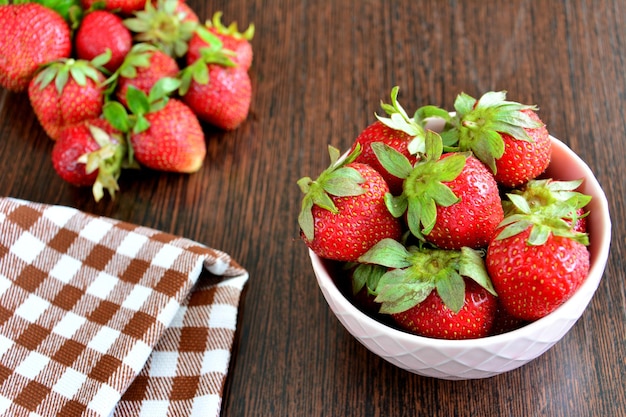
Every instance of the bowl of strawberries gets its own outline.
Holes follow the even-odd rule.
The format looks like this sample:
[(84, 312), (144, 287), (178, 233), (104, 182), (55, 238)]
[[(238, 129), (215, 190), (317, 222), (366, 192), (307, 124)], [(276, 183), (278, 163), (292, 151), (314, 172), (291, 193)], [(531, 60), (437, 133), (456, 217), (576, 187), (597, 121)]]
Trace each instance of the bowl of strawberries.
[(369, 350), (402, 369), (425, 376), (453, 380), (486, 378), (521, 367), (547, 351), (571, 329), (589, 304), (601, 280), (608, 256), (611, 236), (611, 223), (605, 194), (590, 168), (565, 143), (550, 135), (535, 106), (506, 101), (506, 92), (489, 92), (477, 99), (462, 93), (456, 97), (453, 113), (431, 105), (418, 108), (411, 117), (397, 101), (398, 88), (392, 90), (390, 103), (381, 105), (386, 113), (362, 131), (345, 154), (329, 146), (331, 164), (315, 180), (305, 176), (297, 182), (303, 193), (299, 224), (321, 292), (329, 306), (344, 327)]

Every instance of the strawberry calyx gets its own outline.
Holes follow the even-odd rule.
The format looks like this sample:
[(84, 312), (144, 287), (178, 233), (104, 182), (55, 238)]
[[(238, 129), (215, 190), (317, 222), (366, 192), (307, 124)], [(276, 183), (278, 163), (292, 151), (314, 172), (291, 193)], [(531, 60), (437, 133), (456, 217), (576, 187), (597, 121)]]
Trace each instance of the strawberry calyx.
[(442, 135), (446, 137), (448, 143), (454, 144), (461, 151), (470, 151), (495, 173), (496, 169), (495, 160), (501, 158), (504, 153), (505, 147), (501, 133), (505, 133), (517, 140), (532, 141), (525, 129), (533, 129), (543, 126), (543, 124), (533, 120), (523, 110), (538, 110), (535, 105), (526, 105), (506, 100), (506, 91), (484, 93), (478, 100), (465, 93), (459, 94), (454, 103), (456, 114), (449, 121), (449, 125)]
[(178, 0), (156, 0), (156, 7), (152, 1), (147, 1), (144, 10), (134, 12), (134, 17), (125, 19), (123, 22), (128, 29), (135, 33), (135, 41), (152, 43), (174, 58), (179, 58), (184, 56), (188, 49), (188, 43), (195, 30), (198, 25), (198, 22), (188, 19), (186, 11), (177, 11)]
[[(581, 184), (583, 180), (565, 181), (557, 181), (550, 179), (530, 180), (522, 189), (513, 191), (507, 194), (509, 201), (504, 201), (505, 217), (498, 227), (503, 228), (495, 239), (503, 239), (519, 234), (530, 227), (531, 231), (527, 240), (528, 245), (543, 245), (551, 235), (569, 238), (585, 245), (589, 244), (588, 234), (573, 229), (581, 215), (581, 211), (590, 201), (592, 197), (575, 191)], [(589, 212), (585, 212), (581, 216), (586, 216)]]
[(118, 135), (111, 135), (102, 129), (93, 125), (89, 125), (90, 132), (94, 140), (100, 147), (98, 150), (81, 155), (77, 161), (81, 163), (85, 164), (85, 172), (88, 174), (98, 171), (97, 177), (92, 187), (92, 192), (96, 202), (100, 201), (104, 195), (105, 188), (113, 199), (119, 188), (117, 181), (121, 173), (122, 168), (124, 164), (127, 148), (124, 140)]
[(461, 201), (445, 183), (452, 181), (459, 176), (465, 165), (469, 153), (451, 153), (442, 158), (443, 150), (443, 143), (441, 137), (435, 132), (427, 131), (425, 137), (425, 150), (421, 158), (412, 166), (406, 157), (392, 148), (382, 143), (373, 143), (372, 148), (380, 162), (391, 174), (403, 179), (403, 191), (398, 197), (388, 193), (385, 197), (385, 202), (392, 215), (397, 218), (406, 214), (407, 223), (412, 234), (421, 240), (432, 231), (436, 221), (437, 211), (437, 206), (447, 207)]
[(249, 41), (253, 38), (255, 30), (254, 24), (250, 24), (246, 30), (242, 32), (238, 29), (238, 26), (236, 22), (232, 22), (230, 25), (226, 26), (223, 24), (221, 20), (223, 13), (222, 11), (216, 11), (212, 17), (212, 19), (205, 22), (205, 26), (208, 28), (213, 28), (220, 34), (231, 37), (238, 40), (244, 40)]
[(359, 185), (365, 181), (361, 174), (354, 168), (346, 166), (354, 161), (360, 153), (361, 149), (359, 145), (344, 158), (340, 158), (340, 151), (336, 148), (329, 145), (330, 165), (319, 176), (316, 180), (306, 177), (301, 178), (296, 182), (304, 195), (298, 219), (299, 226), (307, 239), (314, 240), (314, 220), (312, 210), (314, 205), (334, 213), (339, 212), (330, 196), (340, 197), (357, 196), (362, 194), (366, 191)]
[(488, 274), (480, 251), (465, 247), (460, 250), (452, 250), (436, 249), (412, 245), (407, 247), (394, 239), (383, 239), (357, 260), (363, 264), (384, 266), (388, 270), (382, 274), (375, 272), (372, 280), (367, 284), (376, 297), (375, 301), (381, 304), (380, 312), (387, 314), (401, 313), (417, 305), (426, 299), (434, 289), (449, 309), (456, 313), (462, 309), (465, 297), (465, 283), (463, 277), (472, 279), (492, 294), (496, 294)]
[(81, 59), (65, 58), (53, 61), (42, 67), (34, 79), (34, 83), (38, 85), (41, 90), (45, 89), (53, 81), (58, 94), (61, 94), (70, 77), (80, 86), (85, 86), (88, 78), (100, 85), (102, 74), (108, 71), (102, 66), (109, 61), (111, 56), (111, 51), (107, 50), (106, 52), (96, 57), (89, 61)]
[(113, 100), (107, 102), (103, 107), (103, 112), (105, 119), (107, 119), (111, 125), (121, 132), (126, 133), (130, 132), (135, 133), (139, 133), (146, 130), (151, 126), (145, 115), (161, 110), (167, 103), (171, 94), (180, 87), (180, 80), (169, 77), (165, 77), (158, 80), (147, 95), (142, 91), (131, 85), (128, 88), (126, 95), (127, 106), (129, 111), (120, 102)]

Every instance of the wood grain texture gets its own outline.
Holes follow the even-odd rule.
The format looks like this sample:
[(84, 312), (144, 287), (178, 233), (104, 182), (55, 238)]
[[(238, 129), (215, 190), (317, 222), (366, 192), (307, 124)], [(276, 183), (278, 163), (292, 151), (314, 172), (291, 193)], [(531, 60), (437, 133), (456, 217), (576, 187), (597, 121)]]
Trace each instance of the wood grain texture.
[[(188, 1), (203, 20), (222, 9), (224, 22), (237, 21), (241, 29), (255, 23), (254, 62), (250, 72), (254, 93), (249, 120), (234, 132), (224, 132), (205, 126), (208, 148), (206, 163), (199, 173), (187, 176), (143, 171), (125, 173), (120, 182), (121, 191), (118, 199), (94, 203), (89, 191), (70, 187), (55, 175), (49, 157), (52, 145), (36, 121), (25, 95), (0, 92), (0, 163), (3, 168), (0, 194), (42, 202), (61, 204), (179, 234), (226, 251), (250, 272), (222, 411), (224, 416), (547, 416), (551, 417), (626, 416), (626, 274), (626, 234), (622, 219), (626, 216), (624, 166), (626, 151), (626, 5), (623, 0), (497, 1), (268, 0)], [(303, 176), (316, 176), (328, 164), (326, 145), (347, 149), (358, 132), (373, 121), (382, 100), (388, 103), (391, 87), (400, 86), (399, 101), (408, 109), (431, 103), (451, 109), (455, 96), (462, 91), (476, 97), (489, 90), (507, 90), (509, 99), (540, 105), (540, 115), (553, 135), (564, 141), (589, 164), (608, 195), (614, 228), (611, 252), (603, 281), (583, 317), (559, 343), (535, 361), (515, 371), (485, 380), (453, 382), (420, 377), (399, 369), (370, 353), (346, 332), (328, 308), (317, 286), (296, 222), (301, 196), (295, 180)]]

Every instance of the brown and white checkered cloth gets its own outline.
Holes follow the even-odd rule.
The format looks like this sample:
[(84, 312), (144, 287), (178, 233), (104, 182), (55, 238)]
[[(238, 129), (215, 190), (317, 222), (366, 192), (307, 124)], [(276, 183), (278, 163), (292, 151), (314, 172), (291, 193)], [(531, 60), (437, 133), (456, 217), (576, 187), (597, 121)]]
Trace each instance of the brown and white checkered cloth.
[(0, 416), (218, 416), (231, 354), (241, 293), (248, 278), (247, 272), (224, 253), (184, 238), (104, 217), (97, 217), (69, 207), (42, 204), (0, 197)]

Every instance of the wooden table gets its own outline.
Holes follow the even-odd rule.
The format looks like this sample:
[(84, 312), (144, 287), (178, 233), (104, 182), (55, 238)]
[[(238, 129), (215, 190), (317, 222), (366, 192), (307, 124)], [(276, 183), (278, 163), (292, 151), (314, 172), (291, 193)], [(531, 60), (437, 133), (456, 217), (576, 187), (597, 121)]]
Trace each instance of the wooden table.
[[(462, 1), (288, 0), (210, 1), (188, 0), (203, 19), (222, 9), (225, 22), (237, 21), (241, 29), (253, 22), (257, 28), (253, 43), (255, 59), (251, 72), (254, 94), (249, 120), (236, 131), (226, 133), (206, 126), (208, 153), (202, 171), (190, 176), (140, 171), (122, 175), (120, 198), (94, 203), (89, 190), (72, 188), (55, 175), (50, 160), (52, 144), (37, 123), (25, 95), (0, 92), (0, 195), (65, 205), (182, 235), (228, 252), (251, 272), (240, 314), (239, 329), (223, 405), (224, 416), (626, 416), (626, 349), (625, 230), (621, 219), (626, 217), (624, 167), (626, 151), (626, 2), (619, 0), (579, 1)], [(559, 343), (535, 361), (513, 372), (483, 380), (454, 382), (425, 378), (399, 369), (370, 353), (348, 334), (331, 313), (317, 287), (296, 220), (301, 195), (295, 181), (302, 176), (316, 176), (327, 164), (327, 144), (346, 150), (360, 130), (373, 121), (381, 100), (388, 102), (391, 87), (400, 86), (400, 101), (408, 110), (429, 103), (451, 109), (455, 96), (463, 91), (476, 97), (489, 90), (508, 90), (508, 99), (540, 105), (540, 114), (553, 135), (563, 140), (589, 164), (608, 194), (614, 227), (611, 253), (603, 280), (583, 317)]]

